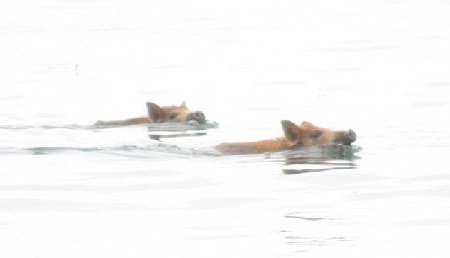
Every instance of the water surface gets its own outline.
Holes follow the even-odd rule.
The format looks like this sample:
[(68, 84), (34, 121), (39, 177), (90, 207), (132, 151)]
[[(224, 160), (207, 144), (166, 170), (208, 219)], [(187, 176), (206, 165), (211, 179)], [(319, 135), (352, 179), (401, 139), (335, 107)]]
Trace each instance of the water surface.
[[(22, 0), (0, 2), (0, 257), (327, 257), (334, 256), (357, 257), (448, 257), (450, 231), (449, 120), (450, 66), (450, 5), (443, 1), (278, 1), (213, 3), (209, 1), (125, 1)], [(280, 122), (284, 118), (299, 123), (306, 121), (334, 129), (353, 129), (359, 137), (353, 148), (332, 147), (266, 155), (214, 156), (200, 151), (221, 142), (263, 139), (282, 136)], [(95, 129), (88, 127), (97, 120), (128, 118), (145, 114), (145, 101), (152, 101), (164, 105), (178, 104), (185, 100), (193, 110), (202, 110), (209, 120), (220, 122), (220, 128), (207, 130), (205, 135), (151, 140), (145, 127)]]

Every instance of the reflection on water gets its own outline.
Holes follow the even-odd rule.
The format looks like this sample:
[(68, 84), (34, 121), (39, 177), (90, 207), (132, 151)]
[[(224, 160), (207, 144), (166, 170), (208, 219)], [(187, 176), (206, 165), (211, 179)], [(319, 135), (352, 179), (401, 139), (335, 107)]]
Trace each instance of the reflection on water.
[[(362, 150), (362, 148), (358, 146), (334, 145), (327, 145), (325, 146), (319, 146), (299, 149), (285, 153), (281, 159), (285, 162), (282, 171), (285, 174), (301, 174), (315, 172), (322, 172), (331, 170), (348, 169), (353, 169), (357, 168), (355, 160), (361, 158), (354, 154)], [(267, 156), (271, 158), (277, 156), (272, 154), (272, 155)]]

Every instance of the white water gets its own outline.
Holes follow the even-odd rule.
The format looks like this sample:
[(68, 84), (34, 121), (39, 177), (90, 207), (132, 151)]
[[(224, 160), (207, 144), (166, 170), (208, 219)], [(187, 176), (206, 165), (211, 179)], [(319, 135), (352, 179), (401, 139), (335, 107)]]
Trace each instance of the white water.
[[(244, 1), (128, 1), (20, 0), (0, 2), (0, 257), (7, 257), (404, 257), (447, 257), (449, 253), (450, 219), (449, 130), (450, 55), (450, 4), (445, 1)], [(363, 148), (352, 157), (320, 160), (314, 157), (293, 161), (281, 154), (220, 157), (190, 154), (193, 149), (211, 146), (219, 142), (264, 139), (281, 135), (281, 119), (307, 120), (321, 126), (339, 129), (352, 128), (359, 135), (355, 145)], [(193, 110), (202, 110), (209, 120), (220, 122), (220, 128), (209, 130), (206, 136), (167, 139), (160, 143), (149, 140), (146, 128), (133, 127), (96, 130), (82, 128), (98, 120), (127, 118), (145, 114), (145, 101), (167, 104), (177, 104), (184, 100)]]

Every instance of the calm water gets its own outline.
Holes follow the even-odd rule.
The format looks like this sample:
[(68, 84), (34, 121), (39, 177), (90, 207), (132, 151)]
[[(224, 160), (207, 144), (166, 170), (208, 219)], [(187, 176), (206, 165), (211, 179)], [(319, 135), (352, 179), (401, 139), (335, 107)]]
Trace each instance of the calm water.
[[(446, 1), (228, 1), (221, 3), (203, 0), (185, 1), (65, 0), (19, 1), (0, 2), (0, 257), (7, 257), (403, 257), (447, 257), (450, 252), (450, 158), (449, 118), (450, 108), (450, 4)], [(197, 151), (223, 141), (255, 140), (281, 136), (281, 119), (299, 122), (306, 120), (321, 126), (338, 129), (352, 128), (359, 136), (353, 151), (344, 148), (302, 150), (288, 154), (229, 156), (208, 156)], [(181, 103), (184, 99), (192, 109), (204, 111), (209, 120), (220, 122), (220, 128), (208, 130), (204, 136), (151, 140), (145, 127), (90, 129), (85, 127), (100, 119), (121, 119), (145, 114), (145, 101), (152, 101), (164, 105)]]

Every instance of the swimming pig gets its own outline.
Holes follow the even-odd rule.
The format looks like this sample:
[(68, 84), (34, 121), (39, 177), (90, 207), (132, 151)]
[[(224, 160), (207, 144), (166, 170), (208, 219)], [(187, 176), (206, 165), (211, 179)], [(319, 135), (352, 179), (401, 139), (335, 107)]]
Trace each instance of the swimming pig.
[(157, 123), (168, 123), (166, 122), (178, 123), (191, 121), (195, 121), (202, 124), (206, 121), (204, 113), (200, 111), (192, 111), (186, 106), (185, 102), (178, 106), (165, 106), (161, 107), (153, 102), (147, 102), (146, 104), (148, 116), (144, 116), (133, 118), (121, 120), (111, 120), (107, 121), (99, 120), (92, 126), (97, 127), (124, 126)]
[(340, 144), (349, 145), (356, 140), (356, 135), (354, 131), (350, 129), (346, 131), (336, 131), (318, 127), (308, 122), (304, 122), (300, 125), (297, 125), (290, 121), (286, 120), (282, 120), (281, 123), (284, 134), (284, 137), (252, 142), (223, 143), (213, 147), (222, 154), (251, 154), (272, 152), (276, 152), (311, 146), (331, 144)]

